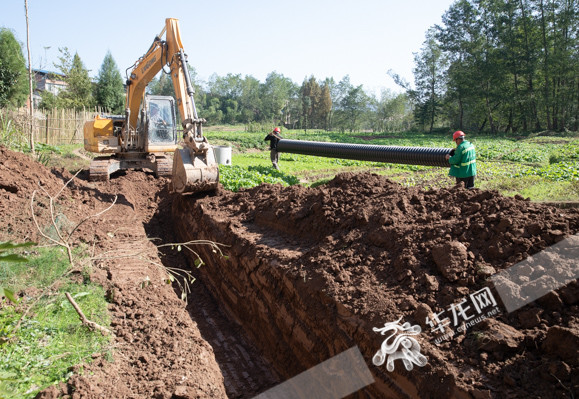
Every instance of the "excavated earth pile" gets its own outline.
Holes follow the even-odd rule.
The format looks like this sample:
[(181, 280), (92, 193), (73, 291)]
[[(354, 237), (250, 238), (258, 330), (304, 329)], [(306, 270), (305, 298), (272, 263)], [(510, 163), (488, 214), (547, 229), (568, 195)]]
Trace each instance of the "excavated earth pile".
[[(579, 212), (535, 204), (520, 197), (505, 197), (495, 192), (457, 188), (427, 190), (405, 187), (374, 174), (341, 174), (324, 186), (312, 188), (265, 185), (235, 193), (222, 191), (212, 196), (186, 196), (173, 199), (173, 220), (182, 240), (205, 239), (225, 244), (226, 259), (201, 248), (206, 264), (200, 268), (205, 284), (267, 357), (285, 380), (357, 344), (376, 381), (357, 393), (355, 397), (509, 398), (570, 397), (579, 391), (578, 353), (579, 343), (579, 290), (577, 280), (512, 313), (502, 312), (464, 327), (455, 337), (445, 337), (426, 320), (492, 285), (488, 277), (578, 232)], [(428, 364), (407, 371), (398, 359), (392, 372), (371, 363), (385, 337), (372, 330), (398, 320), (422, 327), (422, 333), (416, 337)]]

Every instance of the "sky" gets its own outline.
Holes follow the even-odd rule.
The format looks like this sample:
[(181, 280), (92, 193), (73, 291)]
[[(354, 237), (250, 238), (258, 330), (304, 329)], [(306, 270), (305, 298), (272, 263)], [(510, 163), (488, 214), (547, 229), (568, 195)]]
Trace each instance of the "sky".
[[(223, 77), (229, 73), (252, 76), (262, 82), (274, 71), (300, 84), (312, 75), (319, 80), (331, 77), (338, 81), (348, 74), (353, 85), (363, 85), (366, 91), (379, 96), (382, 89), (402, 91), (386, 73), (391, 70), (413, 83), (414, 53), (419, 52), (428, 28), (441, 22), (442, 16), (454, 0), (293, 0), (289, 1), (239, 0), (160, 0), (102, 0), (96, 1), (28, 0), (32, 64), (33, 68), (57, 71), (54, 65), (60, 55), (59, 48), (67, 47), (72, 54), (77, 52), (92, 77), (97, 76), (106, 53), (110, 51), (124, 78), (126, 69), (144, 54), (169, 17), (179, 19), (182, 40), (189, 63), (197, 72), (198, 78), (207, 82), (213, 73)], [(21, 43), (26, 57), (26, 23), (23, 0), (0, 0), (0, 27), (10, 28)]]

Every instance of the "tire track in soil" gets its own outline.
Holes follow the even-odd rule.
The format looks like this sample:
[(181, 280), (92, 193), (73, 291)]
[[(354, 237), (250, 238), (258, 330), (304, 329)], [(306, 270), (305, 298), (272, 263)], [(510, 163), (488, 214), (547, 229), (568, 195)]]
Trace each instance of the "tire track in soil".
[[(272, 367), (243, 333), (242, 327), (228, 317), (219, 307), (217, 302), (203, 282), (201, 275), (198, 269), (189, 265), (187, 259), (182, 252), (165, 247), (160, 249), (160, 257), (164, 265), (179, 269), (191, 271), (196, 280), (190, 286), (191, 291), (188, 297), (187, 311), (197, 326), (203, 338), (212, 346), (214, 354), (223, 376), (228, 397), (239, 399), (251, 398), (260, 393), (282, 382), (281, 378), (276, 374)], [(149, 221), (144, 224), (148, 237), (155, 237), (160, 239), (155, 241), (156, 245), (179, 242), (172, 225), (171, 214), (172, 196), (165, 187), (157, 193), (157, 209)], [(178, 296), (181, 297), (181, 288), (175, 283), (174, 288)]]

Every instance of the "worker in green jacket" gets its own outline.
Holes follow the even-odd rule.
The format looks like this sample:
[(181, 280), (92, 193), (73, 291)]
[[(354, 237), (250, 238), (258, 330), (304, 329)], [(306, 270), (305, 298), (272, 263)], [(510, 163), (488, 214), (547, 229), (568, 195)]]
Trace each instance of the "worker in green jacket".
[(476, 174), (476, 155), (474, 145), (465, 139), (465, 134), (461, 131), (456, 131), (453, 135), (453, 140), (457, 147), (454, 151), (446, 155), (446, 159), (449, 161), (450, 165), (449, 175), (455, 177), (457, 184), (464, 183), (466, 188), (470, 189), (474, 188), (474, 181)]

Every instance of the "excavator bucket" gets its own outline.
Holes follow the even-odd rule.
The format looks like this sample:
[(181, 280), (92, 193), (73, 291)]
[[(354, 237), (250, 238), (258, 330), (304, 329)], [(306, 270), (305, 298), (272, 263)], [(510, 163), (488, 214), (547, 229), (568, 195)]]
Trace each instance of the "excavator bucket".
[(174, 191), (178, 193), (195, 193), (200, 192), (213, 191), (217, 189), (219, 177), (219, 172), (218, 165), (215, 159), (213, 150), (210, 146), (207, 151), (196, 153), (189, 148), (177, 149), (174, 154), (173, 161), (172, 186)]

